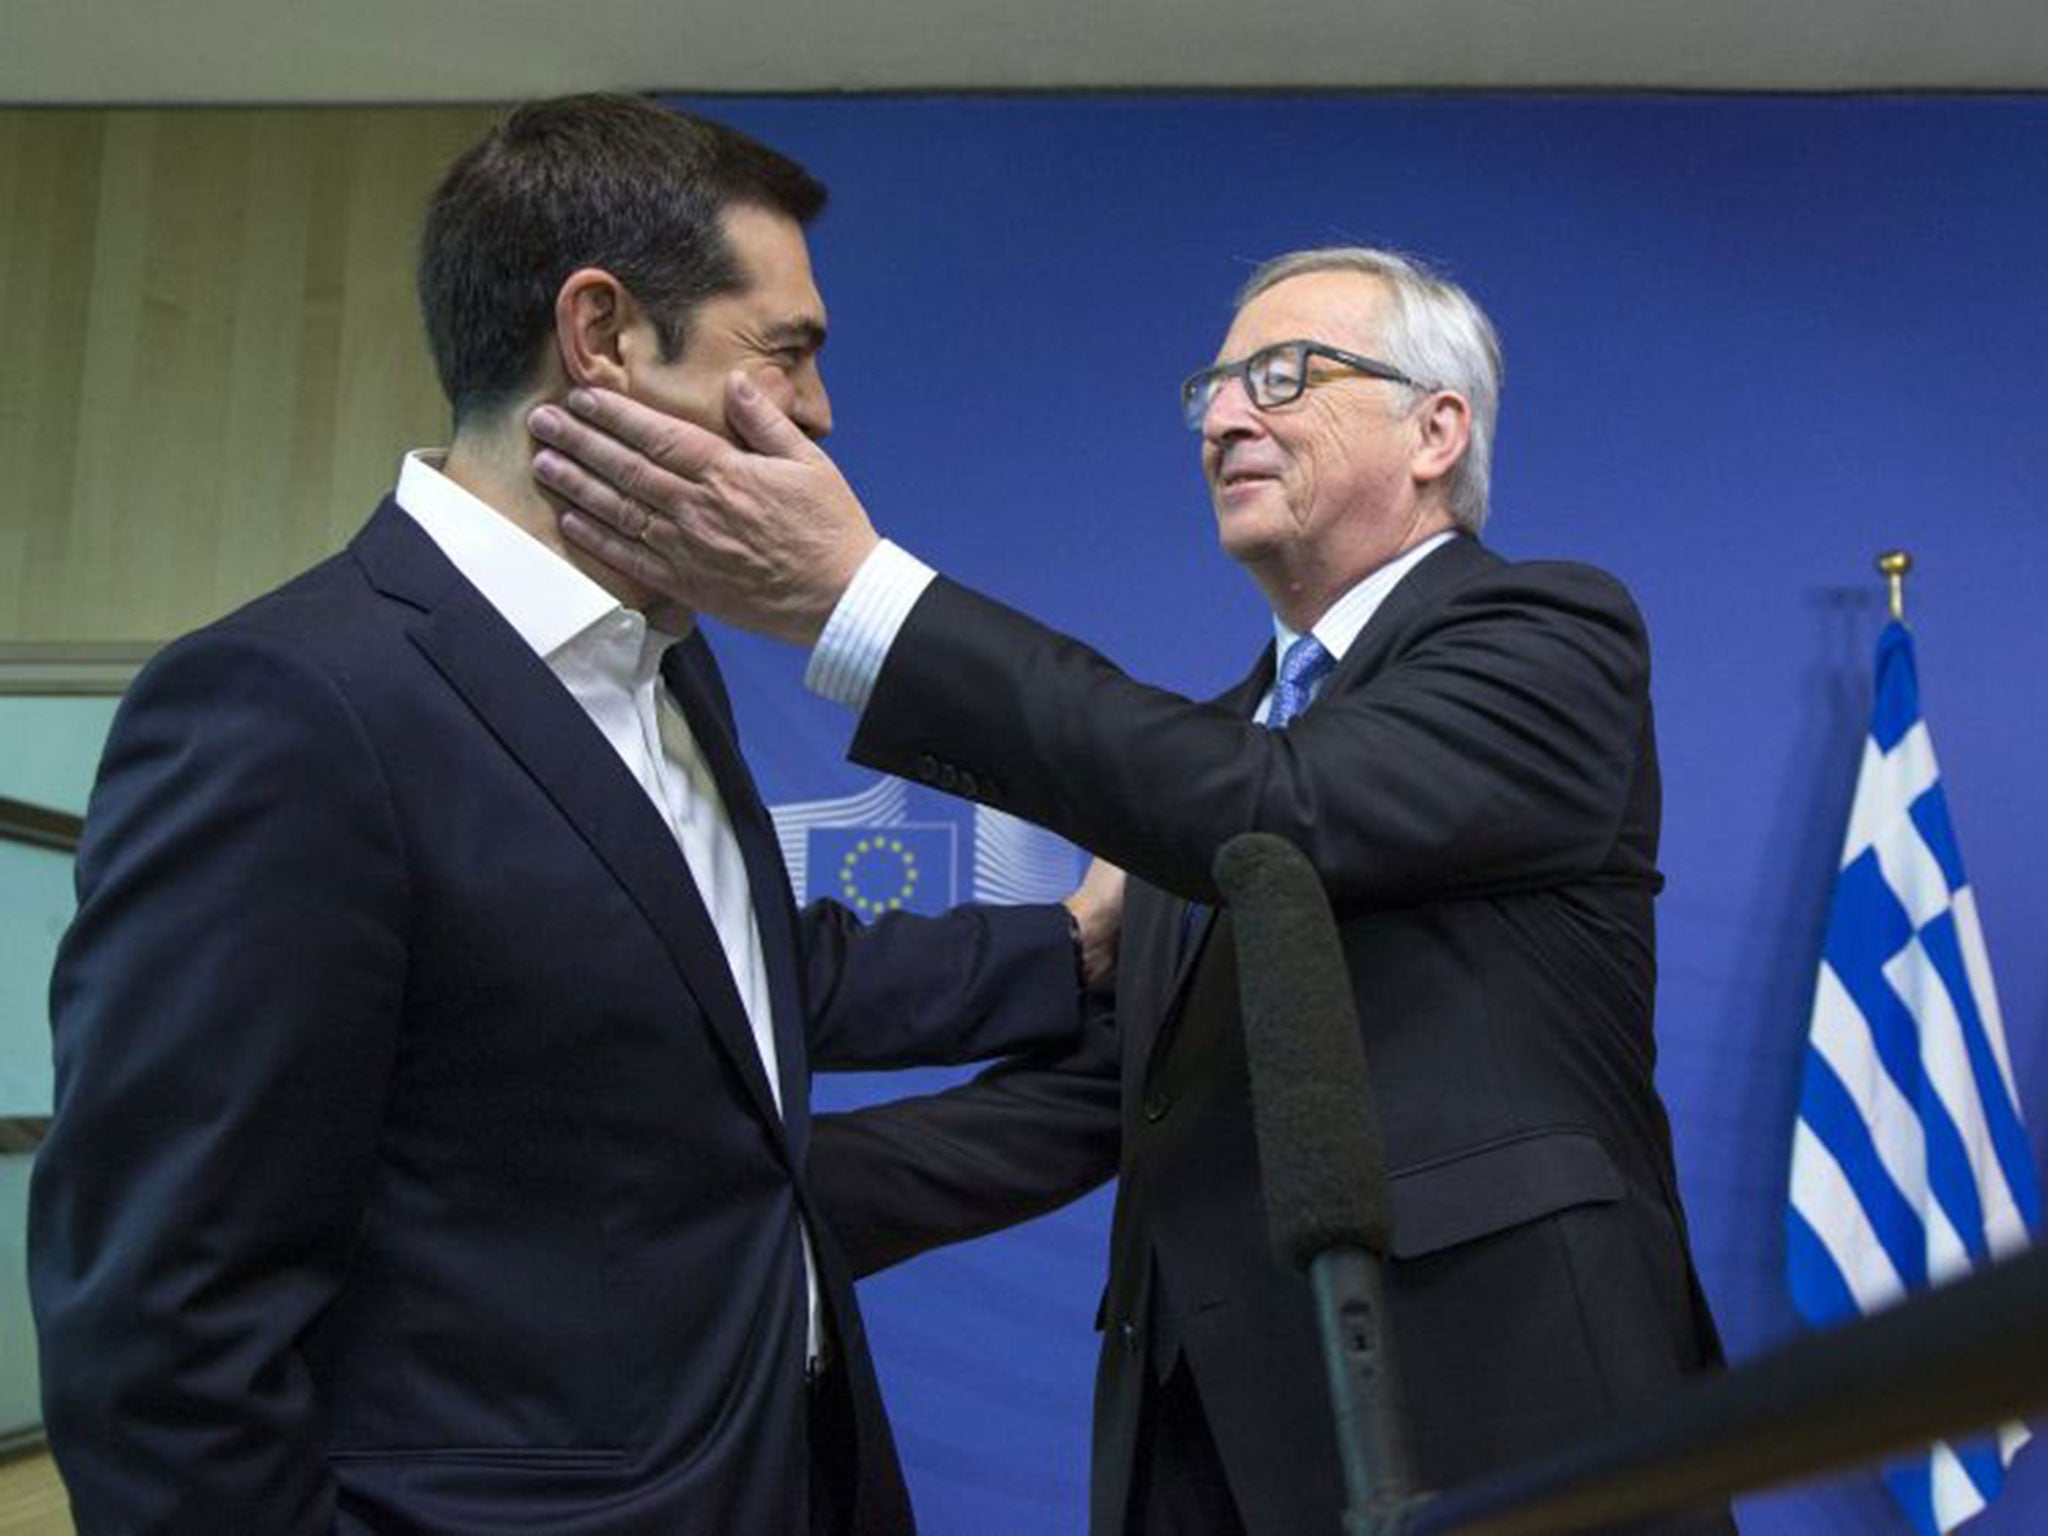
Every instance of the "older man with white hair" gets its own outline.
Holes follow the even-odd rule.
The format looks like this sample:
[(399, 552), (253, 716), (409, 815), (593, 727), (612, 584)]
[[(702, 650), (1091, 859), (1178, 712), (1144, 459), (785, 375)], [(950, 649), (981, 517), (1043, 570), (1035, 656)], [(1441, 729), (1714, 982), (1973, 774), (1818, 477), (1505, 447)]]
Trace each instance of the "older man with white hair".
[[(1249, 1098), (1232, 933), (1210, 870), (1219, 846), (1244, 831), (1276, 832), (1302, 848), (1331, 895), (1382, 1114), (1393, 1214), (1387, 1309), (1421, 1482), (1437, 1488), (1499, 1467), (1664, 1395), (1721, 1353), (1689, 1254), (1666, 1117), (1653, 1085), (1654, 902), (1660, 802), (1644, 624), (1619, 582), (1580, 564), (1506, 562), (1481, 545), (1501, 360), (1492, 325), (1461, 289), (1388, 251), (1331, 248), (1280, 257), (1253, 274), (1214, 361), (1183, 384), (1224, 550), (1259, 583), (1275, 626), (1240, 685), (1208, 704), (1140, 684), (1082, 645), (945, 579), (878, 536), (831, 462), (736, 379), (726, 401), (745, 449), (599, 394), (536, 415), (539, 476), (574, 504), (569, 536), (699, 609), (812, 646), (811, 685), (859, 710), (853, 757), (1040, 822), (1129, 871), (1114, 1053), (1000, 1070), (953, 1092), (847, 1117), (821, 1129), (812, 1163), (836, 1227), (869, 1268), (1030, 1214), (1119, 1172), (1097, 1392), (1091, 1529), (1098, 1535), (1334, 1531), (1343, 1495), (1309, 1288), (1271, 1254)], [(1636, 1529), (1727, 1530), (1713, 1510)]]

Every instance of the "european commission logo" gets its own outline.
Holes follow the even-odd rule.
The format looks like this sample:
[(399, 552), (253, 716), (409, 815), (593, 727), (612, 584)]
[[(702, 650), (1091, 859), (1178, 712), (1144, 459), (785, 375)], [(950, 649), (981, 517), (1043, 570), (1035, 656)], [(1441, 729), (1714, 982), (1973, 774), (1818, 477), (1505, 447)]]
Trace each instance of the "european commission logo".
[[(964, 900), (1004, 903), (1057, 901), (1073, 889), (1081, 873), (1080, 855), (1065, 841), (1006, 814), (935, 795), (920, 793), (918, 821), (910, 820), (910, 786), (900, 779), (878, 779), (869, 790), (837, 799), (777, 805), (771, 810), (793, 887), (802, 901), (835, 900), (869, 921), (899, 910), (934, 915)], [(970, 851), (972, 878), (963, 870), (962, 848)]]
[(955, 903), (956, 828), (949, 824), (904, 824), (863, 829), (813, 828), (808, 836), (812, 894), (834, 898), (869, 920), (900, 910), (931, 914), (944, 911)]

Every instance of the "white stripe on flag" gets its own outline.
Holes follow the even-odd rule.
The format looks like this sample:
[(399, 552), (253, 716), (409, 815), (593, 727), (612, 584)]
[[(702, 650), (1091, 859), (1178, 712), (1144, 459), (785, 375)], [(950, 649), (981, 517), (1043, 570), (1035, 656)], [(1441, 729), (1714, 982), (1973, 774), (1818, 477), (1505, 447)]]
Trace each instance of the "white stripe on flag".
[(1941, 1530), (1948, 1531), (1982, 1511), (1987, 1501), (1947, 1442), (1938, 1442), (1931, 1448), (1930, 1461), (1932, 1504)]
[(1916, 721), (1888, 753), (1880, 750), (1874, 740), (1866, 739), (1841, 862), (1844, 868), (1876, 840), (1877, 834), (1938, 779), (1938, 770), (1924, 721)]
[(1866, 1315), (1902, 1298), (1904, 1286), (1833, 1154), (1802, 1119), (1795, 1126), (1790, 1202), (1812, 1228), (1840, 1272), (1861, 1313)]
[(1823, 961), (1817, 987), (1810, 1043), (1847, 1090), (1863, 1123), (1869, 1128), (1881, 1163), (1906, 1203), (1923, 1217), (1930, 1268), (1945, 1274), (1957, 1262), (1965, 1262), (1966, 1250), (1946, 1212), (1928, 1201), (1925, 1134), (1917, 1111), (1886, 1070), (1872, 1046), (1866, 1022), (1830, 967)]
[(1960, 952), (1976, 1007), (2001, 1073), (2008, 1102), (2017, 1105), (2018, 1096), (1997, 994), (1980, 924), (1972, 886), (1967, 883), (1953, 897), (1952, 914)]
[[(1965, 1043), (1961, 1019), (1943, 982), (1917, 937), (1884, 965), (1885, 977), (1913, 1015), (1919, 1030), (1921, 1063), (1932, 1088), (1955, 1127), (1969, 1161), (1987, 1229), (2005, 1222), (2015, 1210), (2014, 1200), (1994, 1148)], [(1968, 1271), (1972, 1265), (1965, 1252), (1937, 1253), (1930, 1242), (1929, 1279), (1936, 1284)]]
[(1924, 926), (1949, 908), (1950, 892), (1942, 867), (1902, 805), (1894, 818), (1873, 828), (1876, 835), (1872, 845), (1886, 884), (1905, 909), (1915, 930)]

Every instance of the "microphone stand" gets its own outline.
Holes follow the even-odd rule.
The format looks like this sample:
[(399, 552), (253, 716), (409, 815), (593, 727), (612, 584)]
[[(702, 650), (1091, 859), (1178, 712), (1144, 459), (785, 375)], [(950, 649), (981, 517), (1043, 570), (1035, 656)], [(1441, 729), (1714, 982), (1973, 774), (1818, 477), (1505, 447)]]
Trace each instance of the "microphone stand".
[(1385, 1318), (1383, 1267), (1390, 1235), (1384, 1156), (1350, 983), (1328, 899), (1311, 865), (1293, 845), (1271, 834), (1248, 833), (1232, 838), (1218, 853), (1213, 873), (1230, 907), (1237, 944), (1246, 1053), (1271, 1237), (1277, 1250), (1292, 1266), (1305, 1271), (1314, 1296), (1346, 1494), (1344, 1536), (1394, 1536), (1400, 1529), (1413, 1484)]

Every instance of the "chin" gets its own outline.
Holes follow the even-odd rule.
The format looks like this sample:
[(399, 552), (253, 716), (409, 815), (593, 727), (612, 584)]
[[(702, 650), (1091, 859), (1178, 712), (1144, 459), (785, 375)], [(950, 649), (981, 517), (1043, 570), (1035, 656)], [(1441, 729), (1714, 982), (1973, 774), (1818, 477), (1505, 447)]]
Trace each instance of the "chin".
[(1217, 511), (1217, 533), (1219, 546), (1227, 556), (1242, 563), (1265, 555), (1288, 542), (1287, 527), (1251, 508), (1228, 509), (1218, 506)]

